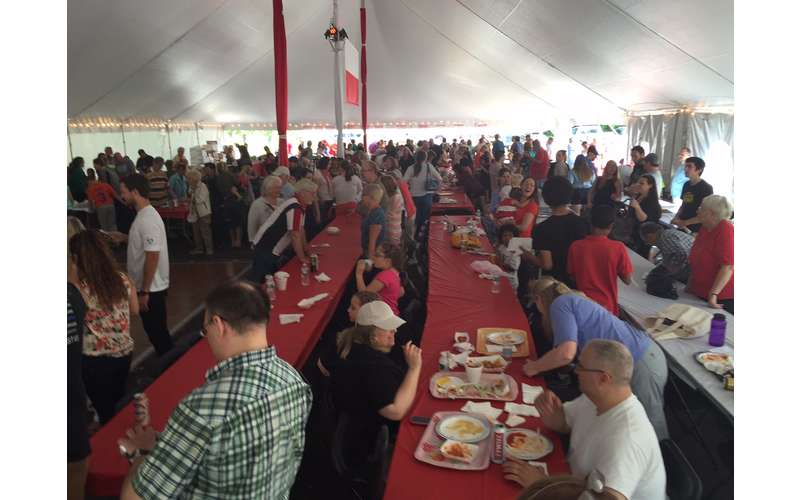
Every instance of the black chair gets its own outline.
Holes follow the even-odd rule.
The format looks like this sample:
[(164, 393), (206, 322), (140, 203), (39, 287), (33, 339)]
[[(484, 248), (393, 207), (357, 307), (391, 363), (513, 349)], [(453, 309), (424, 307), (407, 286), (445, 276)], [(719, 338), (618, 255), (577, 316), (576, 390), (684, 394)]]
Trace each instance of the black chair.
[(347, 482), (353, 494), (360, 500), (381, 500), (384, 490), (389, 461), (389, 432), (386, 424), (380, 427), (372, 450), (364, 462), (356, 467), (352, 465), (346, 452), (346, 444), (350, 435), (359, 430), (351, 429), (351, 420), (347, 413), (341, 412), (338, 416), (331, 447), (331, 454), (334, 468), (339, 478)]
[(701, 479), (675, 442), (670, 439), (665, 439), (659, 442), (666, 472), (667, 480), (667, 493), (670, 500), (701, 500), (703, 493), (703, 488)]

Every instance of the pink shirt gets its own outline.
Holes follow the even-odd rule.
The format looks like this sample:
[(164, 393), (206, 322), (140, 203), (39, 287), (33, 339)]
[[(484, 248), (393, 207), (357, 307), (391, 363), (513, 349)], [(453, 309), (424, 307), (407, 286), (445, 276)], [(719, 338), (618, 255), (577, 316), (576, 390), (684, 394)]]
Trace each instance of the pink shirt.
[(385, 286), (380, 290), (379, 295), (384, 302), (389, 305), (395, 315), (399, 315), (398, 302), (401, 295), (402, 289), (399, 273), (395, 270), (383, 270), (374, 278), (379, 281)]

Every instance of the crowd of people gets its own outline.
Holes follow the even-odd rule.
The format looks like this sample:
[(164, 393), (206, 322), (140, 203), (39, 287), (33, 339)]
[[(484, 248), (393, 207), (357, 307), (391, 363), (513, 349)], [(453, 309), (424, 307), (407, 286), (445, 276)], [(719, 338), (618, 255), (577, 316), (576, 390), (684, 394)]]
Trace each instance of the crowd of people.
[[(571, 437), (569, 460), (575, 478), (561, 478), (565, 488), (600, 470), (608, 498), (663, 499), (665, 477), (657, 442), (669, 436), (663, 407), (667, 368), (663, 352), (645, 333), (619, 318), (617, 279), (630, 284), (633, 271), (627, 247), (659, 263), (658, 268), (712, 306), (733, 313), (733, 232), (731, 204), (701, 178), (706, 163), (685, 150), (680, 207), (670, 225), (663, 222), (660, 198), (676, 191), (675, 181), (665, 188), (657, 156), (636, 145), (631, 151), (631, 166), (609, 160), (601, 171), (594, 164), (598, 151), (590, 144), (572, 160), (570, 151), (552, 151), (552, 144), (515, 136), (508, 147), (495, 135), (495, 140), (459, 141), (379, 142), (372, 152), (350, 143), (344, 158), (327, 157), (325, 145), (303, 147), (283, 166), (268, 149), (258, 158), (250, 156), (245, 145), (225, 148), (219, 161), (191, 167), (181, 147), (174, 159), (153, 158), (141, 149), (136, 163), (107, 147), (86, 169), (83, 158), (75, 158), (68, 167), (68, 206), (89, 202), (101, 232), (70, 218), (68, 300), (70, 479), (85, 473), (88, 448), (87, 399), (103, 424), (110, 419), (124, 398), (133, 345), (130, 329), (131, 314), (139, 314), (147, 336), (159, 356), (174, 347), (167, 323), (166, 295), (170, 286), (168, 238), (158, 208), (187, 204), (194, 245), (191, 254), (212, 256), (221, 247), (244, 247), (253, 253), (247, 281), (224, 283), (206, 298), (203, 331), (219, 364), (207, 373), (206, 383), (181, 401), (157, 441), (153, 428), (132, 428), (127, 443), (136, 453), (121, 498), (161, 498), (179, 496), (282, 498), (288, 495), (302, 457), (312, 392), (306, 383), (267, 343), (270, 302), (263, 285), (290, 257), (310, 262), (309, 240), (338, 214), (360, 214), (362, 255), (354, 270), (355, 289), (347, 312), (352, 323), (315, 362), (321, 374), (330, 380), (337, 409), (346, 413), (360, 432), (349, 441), (351, 457), (366, 457), (375, 434), (384, 424), (396, 433), (397, 423), (407, 415), (417, 391), (422, 361), (420, 349), (399, 333), (409, 319), (400, 305), (407, 293), (404, 269), (408, 242), (424, 238), (436, 192), (444, 181), (460, 184), (477, 209), (530, 319), (539, 358), (525, 362), (524, 373), (530, 377), (574, 365), (582, 397), (564, 404), (548, 390), (535, 402), (546, 426)], [(534, 493), (556, 480), (525, 464), (511, 460), (504, 467), (505, 476)], [(124, 271), (114, 258), (111, 244), (127, 245)], [(512, 238), (531, 238), (531, 250), (509, 251)]]

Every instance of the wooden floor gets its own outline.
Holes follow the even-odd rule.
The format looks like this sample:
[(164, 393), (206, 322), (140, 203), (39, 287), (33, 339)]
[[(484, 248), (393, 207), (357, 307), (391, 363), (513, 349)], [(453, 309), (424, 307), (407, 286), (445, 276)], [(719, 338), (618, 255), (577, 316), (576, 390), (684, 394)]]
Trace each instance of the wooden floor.
[[(167, 310), (168, 314), (167, 323), (173, 335), (178, 326), (197, 309), (210, 291), (217, 285), (237, 275), (251, 265), (247, 260), (225, 261), (206, 260), (204, 261), (170, 262), (170, 284), (167, 301)], [(131, 334), (134, 340), (134, 348), (133, 359), (136, 360), (138, 356), (152, 347), (143, 329), (140, 317), (136, 315), (131, 318)]]

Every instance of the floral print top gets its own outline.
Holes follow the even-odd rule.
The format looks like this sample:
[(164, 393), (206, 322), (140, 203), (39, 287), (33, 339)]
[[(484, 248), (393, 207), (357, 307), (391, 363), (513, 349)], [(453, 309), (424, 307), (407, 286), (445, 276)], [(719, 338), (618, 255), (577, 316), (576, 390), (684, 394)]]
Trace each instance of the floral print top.
[[(133, 353), (133, 340), (130, 334), (130, 307), (128, 299), (118, 302), (111, 311), (102, 308), (97, 297), (89, 289), (86, 283), (81, 283), (81, 291), (87, 306), (87, 310), (85, 318), (86, 331), (83, 337), (83, 354), (87, 356), (100, 356), (123, 357)], [(126, 289), (130, 294), (130, 282), (123, 274)]]

